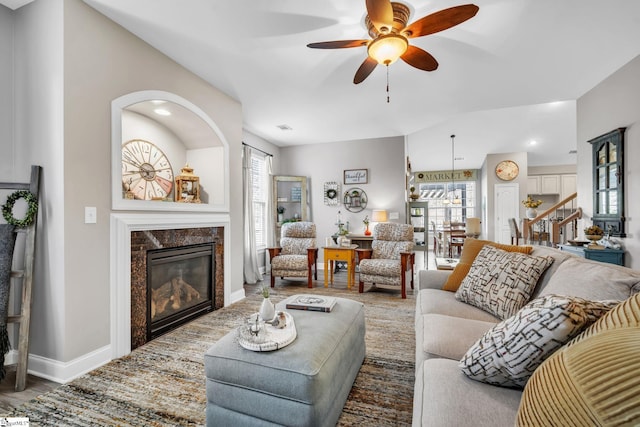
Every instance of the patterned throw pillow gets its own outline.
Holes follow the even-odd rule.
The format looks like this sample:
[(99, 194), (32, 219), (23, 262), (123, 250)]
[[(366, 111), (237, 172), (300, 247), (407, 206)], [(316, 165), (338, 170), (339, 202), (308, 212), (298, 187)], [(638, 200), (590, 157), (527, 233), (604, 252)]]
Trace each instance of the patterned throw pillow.
[(551, 356), (535, 371), (524, 389), (517, 417), (517, 427), (548, 426), (564, 426), (571, 427), (600, 425), (613, 426), (640, 426), (640, 386), (638, 380), (640, 369), (640, 294), (635, 294), (611, 310), (585, 331)]
[(512, 252), (508, 252), (485, 244), (474, 261), (467, 275), (455, 295), (456, 299), (484, 310), (503, 320), (513, 315), (528, 302), (539, 278), (553, 262), (553, 258), (549, 256), (545, 257), (533, 256)]
[(447, 279), (446, 282), (441, 289), (453, 292), (457, 291), (461, 283), (468, 273), (474, 260), (485, 245), (489, 245), (511, 252), (517, 252), (529, 255), (534, 248), (531, 246), (526, 246), (508, 245), (486, 240), (476, 239), (466, 239), (464, 243), (458, 263)]
[(485, 333), (467, 352), (461, 360), (459, 365), (463, 372), (472, 379), (500, 386), (515, 387), (524, 387), (529, 378), (544, 360), (619, 303), (619, 301), (609, 301), (595, 302), (576, 297), (549, 295), (531, 301), (513, 316), (501, 322)]

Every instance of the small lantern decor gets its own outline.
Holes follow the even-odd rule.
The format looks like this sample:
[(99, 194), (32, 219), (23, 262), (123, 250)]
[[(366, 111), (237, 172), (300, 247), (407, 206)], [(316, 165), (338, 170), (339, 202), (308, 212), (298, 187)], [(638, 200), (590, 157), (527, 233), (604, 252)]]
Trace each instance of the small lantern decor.
[(193, 174), (193, 169), (187, 163), (181, 170), (180, 175), (175, 178), (176, 185), (175, 192), (175, 202), (194, 203), (201, 203), (200, 196), (200, 188), (199, 177)]

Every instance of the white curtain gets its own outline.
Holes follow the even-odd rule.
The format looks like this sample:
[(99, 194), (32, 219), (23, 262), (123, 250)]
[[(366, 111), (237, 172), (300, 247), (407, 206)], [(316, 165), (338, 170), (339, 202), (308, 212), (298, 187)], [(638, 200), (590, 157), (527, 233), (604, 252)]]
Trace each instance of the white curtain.
[(253, 284), (263, 280), (258, 267), (256, 246), (253, 201), (252, 173), (251, 168), (251, 161), (252, 149), (248, 146), (244, 146), (243, 155), (243, 185), (244, 189), (243, 194), (244, 238), (243, 261), (244, 281), (248, 284)]

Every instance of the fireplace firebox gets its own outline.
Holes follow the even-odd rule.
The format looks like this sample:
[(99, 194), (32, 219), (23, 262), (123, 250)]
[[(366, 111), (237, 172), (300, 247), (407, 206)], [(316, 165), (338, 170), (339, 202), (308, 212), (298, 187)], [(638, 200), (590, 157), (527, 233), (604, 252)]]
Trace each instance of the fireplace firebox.
[(213, 311), (215, 307), (215, 242), (208, 243), (152, 250), (147, 251), (147, 322), (147, 342), (205, 313)]

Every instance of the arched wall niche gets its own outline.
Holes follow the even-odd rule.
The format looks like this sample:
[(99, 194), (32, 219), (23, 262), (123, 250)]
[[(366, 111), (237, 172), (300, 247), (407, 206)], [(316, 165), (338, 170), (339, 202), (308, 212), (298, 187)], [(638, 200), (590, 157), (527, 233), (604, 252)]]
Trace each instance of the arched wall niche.
[[(214, 121), (200, 108), (184, 98), (170, 92), (151, 90), (127, 94), (112, 101), (112, 181), (112, 210), (223, 212), (229, 212), (229, 145), (224, 135)], [(164, 154), (170, 163), (173, 179), (180, 174), (183, 167), (188, 164), (200, 179), (201, 195), (202, 203), (183, 203), (174, 201), (175, 181), (173, 181), (170, 193), (162, 200), (152, 200), (130, 199), (124, 195), (128, 188), (123, 176), (123, 144), (136, 139), (147, 141)], [(159, 108), (167, 110), (172, 114), (164, 117), (153, 112)]]

